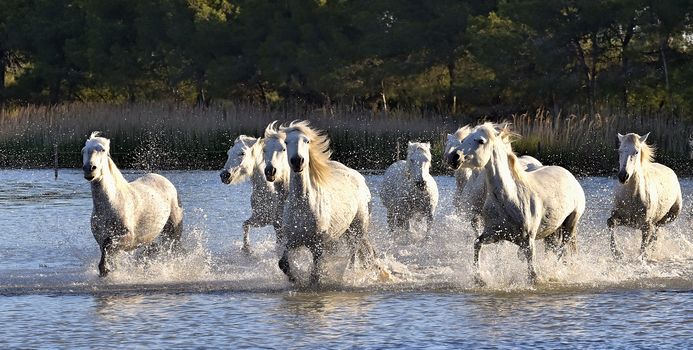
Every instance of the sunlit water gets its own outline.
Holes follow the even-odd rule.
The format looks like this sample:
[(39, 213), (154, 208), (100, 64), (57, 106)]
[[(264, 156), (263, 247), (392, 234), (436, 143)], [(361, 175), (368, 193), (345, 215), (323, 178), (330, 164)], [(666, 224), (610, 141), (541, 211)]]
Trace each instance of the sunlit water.
[[(690, 211), (693, 181), (683, 179), (684, 213), (677, 221), (663, 229), (649, 260), (637, 260), (640, 233), (630, 229), (618, 229), (618, 243), (627, 257), (619, 262), (611, 257), (605, 223), (610, 208), (612, 180), (604, 178), (581, 178), (587, 197), (587, 210), (579, 225), (579, 253), (564, 264), (539, 246), (538, 266), (540, 281), (535, 287), (526, 281), (526, 263), (517, 257), (517, 248), (507, 242), (482, 248), (482, 275), (489, 285), (480, 289), (473, 284), (471, 267), (473, 232), (468, 222), (453, 215), (450, 203), (455, 181), (449, 177), (436, 177), (442, 195), (431, 239), (424, 239), (422, 231), (389, 233), (385, 224), (385, 213), (376, 192), (380, 176), (367, 176), (374, 200), (370, 234), (384, 265), (393, 273), (389, 281), (341, 270), (337, 262), (324, 290), (308, 290), (290, 285), (278, 268), (272, 228), (251, 229), (252, 256), (241, 254), (241, 224), (249, 215), (250, 185), (222, 186), (215, 171), (163, 172), (178, 187), (185, 210), (184, 255), (148, 259), (136, 253), (122, 255), (114, 272), (106, 279), (97, 277), (98, 248), (90, 231), (91, 191), (79, 170), (62, 170), (56, 182), (48, 170), (0, 170), (0, 348), (111, 347), (143, 348), (296, 347), (337, 348), (352, 347), (393, 348), (419, 347), (512, 348), (689, 348), (693, 347), (693, 240)], [(298, 254), (294, 262), (304, 274), (308, 269), (307, 254)], [(129, 179), (139, 175), (125, 172)]]

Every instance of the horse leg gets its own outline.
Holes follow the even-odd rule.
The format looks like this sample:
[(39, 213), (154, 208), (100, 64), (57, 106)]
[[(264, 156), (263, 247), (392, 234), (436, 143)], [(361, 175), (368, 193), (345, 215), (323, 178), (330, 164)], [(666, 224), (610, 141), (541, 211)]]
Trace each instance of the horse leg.
[(173, 251), (181, 251), (181, 241), (183, 226), (183, 212), (181, 208), (176, 206), (172, 211), (168, 220), (163, 230), (163, 236), (165, 240), (166, 246)]
[[(563, 258), (566, 254), (566, 250), (570, 256), (577, 254), (577, 226), (579, 219), (578, 212), (573, 212), (567, 217), (562, 226), (559, 232), (561, 232), (561, 236), (560, 253), (559, 258)], [(566, 249), (566, 244), (568, 245), (567, 250)]]
[(529, 237), (521, 243), (522, 245), (521, 247), (525, 253), (525, 255), (528, 265), (528, 270), (529, 282), (532, 284), (536, 284), (537, 278), (537, 274), (534, 260), (535, 256), (535, 238)]
[(311, 272), (310, 281), (310, 285), (314, 287), (318, 287), (320, 283), (320, 278), (322, 274), (322, 267), (323, 249), (322, 245), (318, 243), (312, 246), (311, 250), (313, 257), (313, 268)]
[(433, 222), (434, 214), (432, 210), (429, 210), (426, 215), (427, 224), (426, 239), (430, 239), (430, 235), (433, 224)]
[(393, 210), (388, 210), (387, 213), (387, 219), (388, 227), (390, 232), (393, 232), (394, 230), (398, 225), (397, 217), (396, 216)]
[(251, 254), (251, 250), (249, 240), (249, 231), (251, 227), (258, 227), (260, 220), (256, 219), (254, 216), (250, 216), (252, 217), (244, 221), (242, 226), (243, 230), (243, 242), (242, 251), (246, 254), (250, 255)]
[(476, 284), (480, 286), (485, 286), (485, 283), (481, 277), (479, 269), (479, 262), (480, 250), (483, 244), (490, 244), (498, 242), (499, 240), (498, 236), (494, 232), (491, 231), (483, 233), (475, 239), (474, 246), (474, 259), (473, 266), (475, 270), (475, 275), (474, 279)]
[(293, 274), (290, 266), (289, 259), (288, 255), (289, 253), (288, 249), (285, 248), (282, 255), (281, 259), (280, 259), (278, 264), (280, 269), (288, 278), (289, 282), (294, 283), (296, 282), (295, 276)]
[(472, 213), (471, 224), (472, 228), (475, 234), (478, 236), (480, 231), (481, 227), (482, 218), (481, 215), (473, 214)]
[(623, 255), (621, 251), (616, 247), (614, 228), (620, 224), (620, 219), (617, 215), (615, 211), (612, 211), (611, 217), (607, 219), (607, 226), (609, 230), (610, 236), (610, 248), (613, 256), (616, 260), (621, 259)]
[(111, 261), (115, 252), (115, 245), (111, 237), (105, 239), (101, 248), (101, 257), (100, 261), (98, 265), (99, 273), (100, 277), (106, 277), (110, 271)]
[(652, 246), (653, 238), (656, 234), (657, 229), (655, 225), (650, 223), (644, 225), (642, 229), (642, 239), (640, 251), (640, 258), (645, 259), (647, 256), (647, 250)]
[(546, 252), (550, 251), (556, 254), (557, 258), (560, 258), (562, 254), (561, 248), (563, 244), (562, 239), (563, 235), (562, 232), (562, 228), (559, 228), (556, 232), (544, 238), (545, 248)]

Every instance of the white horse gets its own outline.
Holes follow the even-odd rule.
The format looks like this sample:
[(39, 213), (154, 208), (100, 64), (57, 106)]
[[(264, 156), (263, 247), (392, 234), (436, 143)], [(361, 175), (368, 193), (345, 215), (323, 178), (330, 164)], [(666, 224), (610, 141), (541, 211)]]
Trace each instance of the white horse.
[(307, 247), (313, 255), (313, 268), (310, 280), (312, 285), (319, 283), (324, 252), (334, 247), (345, 235), (352, 250), (351, 262), (353, 265), (358, 257), (369, 268), (375, 261), (375, 253), (367, 235), (371, 195), (364, 177), (356, 171), (338, 162), (330, 160), (329, 139), (324, 135), (310, 127), (307, 121), (295, 122), (279, 130), (285, 135), (287, 154), (291, 170), (290, 191), (284, 207), (283, 225), (280, 231), (280, 239), (283, 245), (283, 253), (279, 263), (280, 268), (293, 283), (296, 279), (289, 264), (289, 252), (301, 246)]
[(251, 203), (251, 217), (243, 222), (243, 244), (242, 251), (250, 253), (249, 232), (251, 227), (263, 227), (272, 225), (276, 232), (281, 224), (282, 201), (282, 195), (275, 185), (267, 181), (263, 171), (262, 156), (262, 150), (263, 144), (261, 139), (240, 135), (235, 140), (233, 145), (227, 152), (227, 160), (220, 174), (221, 181), (226, 184), (239, 184), (250, 179), (252, 184)]
[(610, 232), (610, 246), (615, 257), (622, 257), (621, 253), (616, 247), (613, 227), (622, 225), (642, 230), (642, 239), (640, 251), (642, 257), (645, 257), (647, 248), (653, 244), (657, 237), (657, 228), (675, 219), (681, 211), (682, 201), (681, 188), (676, 175), (673, 170), (661, 164), (653, 162), (654, 154), (654, 148), (645, 143), (649, 133), (643, 136), (631, 133), (625, 135), (617, 134), (620, 143), (619, 152), (619, 163), (618, 182), (614, 189), (615, 198), (611, 215), (607, 222)]
[(409, 230), (410, 219), (418, 216), (426, 219), (428, 235), (430, 232), (439, 197), (437, 184), (429, 172), (431, 161), (430, 143), (414, 143), (408, 142), (407, 159), (394, 162), (385, 172), (379, 193), (383, 204), (387, 210), (387, 217), (389, 229), (402, 228)]
[[(460, 166), (460, 153), (457, 149), (461, 144), (465, 137), (471, 133), (472, 128), (467, 125), (460, 128), (453, 134), (447, 134), (447, 140), (445, 145), (444, 154), (445, 162), (454, 170), (454, 174), (456, 181), (456, 188), (453, 198), (453, 205), (458, 215), (468, 217), (475, 232), (479, 232), (481, 224), (483, 207), (486, 197), (486, 177), (483, 168), (466, 168)], [(544, 165), (535, 158), (527, 155), (518, 157), (518, 161), (521, 167), (528, 171), (533, 170)]]
[(559, 256), (563, 255), (566, 243), (572, 252), (577, 251), (576, 242), (577, 224), (585, 209), (585, 196), (582, 188), (573, 175), (563, 168), (556, 166), (543, 166), (526, 172), (512, 151), (510, 145), (511, 134), (507, 126), (498, 131), (492, 123), (485, 123), (474, 128), (457, 149), (461, 154), (461, 166), (468, 168), (484, 168), (487, 188), (483, 212), (484, 225), (483, 232), (474, 242), (474, 265), (477, 269), (476, 280), (483, 285), (478, 269), (479, 254), (482, 245), (506, 240), (518, 245), (525, 254), (528, 264), (529, 279), (533, 284), (536, 280), (536, 270), (534, 265), (535, 251), (535, 240), (543, 239), (555, 249)]
[(278, 132), (277, 122), (276, 121), (267, 126), (262, 143), (263, 161), (264, 175), (266, 180), (271, 186), (272, 192), (275, 196), (273, 203), (265, 203), (276, 207), (275, 217), (274, 222), (276, 231), (282, 226), (284, 204), (289, 192), (290, 174), (291, 172), (287, 156), (287, 149), (285, 141), (285, 134)]
[(84, 178), (91, 182), (92, 197), (94, 205), (91, 220), (91, 230), (101, 250), (101, 258), (98, 266), (101, 277), (108, 275), (114, 254), (122, 250), (129, 251), (152, 243), (158, 236), (162, 235), (164, 242), (178, 248), (182, 231), (183, 210), (180, 206), (177, 191), (173, 184), (161, 175), (147, 174), (129, 183), (122, 175), (110, 157), (110, 140), (99, 136), (99, 132), (93, 132), (82, 150)]

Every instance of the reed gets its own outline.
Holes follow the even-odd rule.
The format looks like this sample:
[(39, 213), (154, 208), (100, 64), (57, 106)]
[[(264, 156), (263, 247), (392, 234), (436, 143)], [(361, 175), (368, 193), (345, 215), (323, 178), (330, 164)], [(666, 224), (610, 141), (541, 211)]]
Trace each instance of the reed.
[[(205, 108), (166, 102), (147, 102), (126, 104), (74, 103), (51, 106), (29, 106), (0, 110), (0, 167), (53, 167), (52, 147), (58, 144), (60, 167), (79, 167), (81, 162), (80, 151), (86, 138), (93, 130), (99, 130), (113, 140), (112, 155), (120, 166), (150, 170), (161, 169), (220, 168), (225, 161), (226, 151), (238, 134), (261, 135), (266, 125), (274, 120), (286, 122), (296, 119), (309, 119), (318, 127), (327, 131), (332, 140), (333, 157), (357, 169), (381, 170), (397, 159), (405, 158), (407, 140), (431, 141), (434, 160), (433, 171), (439, 173), (448, 172), (440, 160), (445, 134), (470, 121), (413, 110), (394, 110), (387, 113), (349, 108), (311, 109), (299, 105), (272, 109), (250, 104), (223, 105)], [(580, 175), (612, 174), (617, 164), (617, 132), (652, 132), (649, 139), (656, 144), (659, 151), (657, 159), (686, 174), (692, 174), (688, 159), (688, 135), (693, 132), (691, 125), (675, 118), (660, 116), (645, 117), (552, 115), (543, 109), (533, 113), (517, 114), (508, 119), (522, 138), (513, 146), (518, 153), (536, 155), (543, 163), (561, 165)]]

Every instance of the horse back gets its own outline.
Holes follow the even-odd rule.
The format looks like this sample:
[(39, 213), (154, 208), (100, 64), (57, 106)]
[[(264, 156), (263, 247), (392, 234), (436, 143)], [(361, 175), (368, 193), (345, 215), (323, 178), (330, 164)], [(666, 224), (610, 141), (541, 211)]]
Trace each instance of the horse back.
[(541, 202), (541, 206), (544, 212), (541, 226), (545, 228), (547, 232), (551, 232), (560, 227), (568, 216), (574, 213), (581, 216), (585, 209), (586, 201), (583, 189), (575, 177), (567, 170), (558, 166), (543, 166), (526, 173), (528, 178), (532, 181), (528, 181)]
[(656, 163), (651, 163), (647, 170), (648, 172), (647, 179), (650, 183), (648, 187), (653, 188), (656, 192), (657, 203), (659, 207), (658, 212), (662, 215), (657, 215), (657, 217), (665, 215), (674, 204), (681, 201), (681, 188), (676, 174), (672, 169), (662, 164)]
[(166, 178), (157, 174), (149, 173), (131, 182), (130, 185), (134, 196), (138, 197), (138, 199), (148, 202), (151, 204), (158, 203), (169, 203), (173, 206), (180, 206), (178, 202), (178, 194), (174, 185)]

